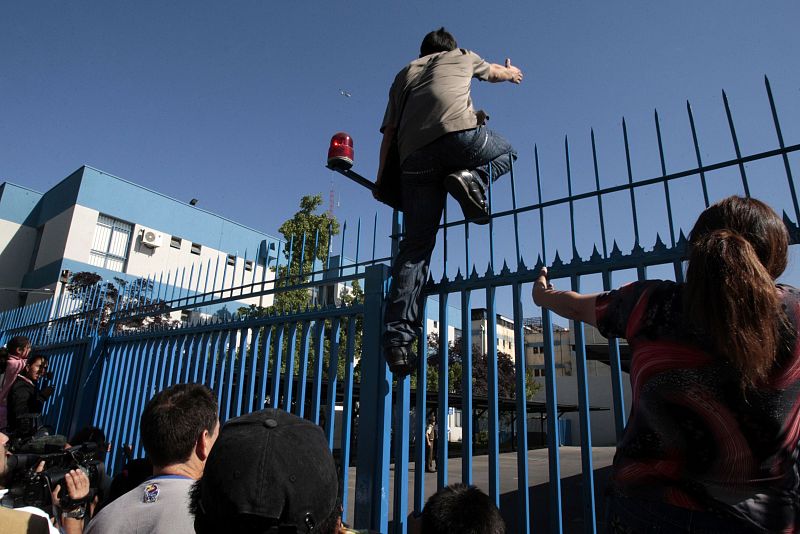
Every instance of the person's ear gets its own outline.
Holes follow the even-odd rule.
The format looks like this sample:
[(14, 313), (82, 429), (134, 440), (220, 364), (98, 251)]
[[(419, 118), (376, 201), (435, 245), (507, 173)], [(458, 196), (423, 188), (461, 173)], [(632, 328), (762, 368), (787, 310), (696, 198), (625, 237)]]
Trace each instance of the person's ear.
[(198, 439), (196, 443), (195, 452), (197, 456), (201, 461), (205, 461), (207, 459), (214, 441), (212, 436), (208, 430), (204, 430), (200, 437)]

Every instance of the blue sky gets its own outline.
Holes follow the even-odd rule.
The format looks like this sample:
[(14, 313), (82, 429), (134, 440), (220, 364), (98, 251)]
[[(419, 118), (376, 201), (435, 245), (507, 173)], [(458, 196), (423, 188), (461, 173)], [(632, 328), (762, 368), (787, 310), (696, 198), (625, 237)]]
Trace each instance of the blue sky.
[[(685, 106), (692, 101), (704, 161), (713, 162), (734, 157), (720, 92), (726, 88), (744, 154), (777, 147), (763, 84), (764, 75), (770, 76), (787, 144), (800, 141), (800, 46), (796, 28), (800, 7), (797, 1), (531, 2), (271, 2), (263, 1), (3, 2), (0, 11), (0, 178), (43, 191), (84, 163), (185, 201), (197, 197), (201, 207), (270, 233), (295, 211), (302, 194), (323, 193), (326, 206), (332, 174), (323, 167), (330, 135), (343, 129), (355, 138), (356, 170), (370, 178), (377, 168), (378, 132), (389, 84), (398, 70), (417, 55), (420, 40), (427, 31), (443, 25), (455, 34), (460, 44), (497, 63), (508, 57), (526, 73), (523, 85), (474, 83), (473, 101), (491, 114), (490, 126), (505, 135), (520, 151), (516, 175), (519, 205), (536, 201), (532, 156), (534, 143), (539, 147), (545, 199), (565, 195), (564, 136), (569, 135), (576, 191), (594, 188), (589, 140), (590, 127), (596, 133), (603, 186), (626, 181), (620, 118), (627, 117), (635, 179), (660, 175), (653, 125), (653, 109), (659, 109), (669, 173), (696, 166)], [(378, 254), (386, 253), (390, 213), (360, 187), (335, 174), (336, 213), (353, 233), (359, 216), (369, 237), (360, 257), (371, 254), (372, 217), (378, 212)], [(783, 170), (778, 166), (752, 166), (753, 193), (780, 207), (787, 207), (788, 189), (763, 185), (761, 178)], [(657, 192), (642, 192), (642, 245), (650, 247), (657, 231), (665, 238), (663, 214), (648, 208), (648, 194), (658, 206)], [(700, 209), (697, 189), (690, 184), (675, 187), (677, 223), (689, 226)], [(619, 236), (622, 249), (632, 238), (624, 199), (609, 199), (609, 232)], [(599, 234), (589, 206), (579, 206), (578, 250), (587, 255)], [(540, 252), (533, 221), (523, 221), (523, 253), (530, 264)], [(739, 191), (735, 172), (710, 178), (712, 197)], [(549, 217), (553, 244), (567, 240), (565, 211), (556, 209)], [(514, 258), (508, 225), (498, 225), (498, 258)], [(500, 185), (496, 198), (510, 205), (508, 181)], [(436, 258), (433, 271), (441, 277), (441, 258)], [(797, 157), (793, 157), (795, 177), (800, 173)], [(558, 246), (563, 258), (571, 247)]]

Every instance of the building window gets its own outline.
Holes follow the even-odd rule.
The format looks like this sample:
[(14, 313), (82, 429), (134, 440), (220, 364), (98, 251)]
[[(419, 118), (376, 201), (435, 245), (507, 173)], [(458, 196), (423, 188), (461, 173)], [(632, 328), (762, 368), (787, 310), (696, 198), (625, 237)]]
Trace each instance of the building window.
[(129, 246), (132, 233), (132, 225), (105, 215), (100, 214), (97, 222), (90, 254), (90, 265), (116, 271), (123, 271), (128, 257)]
[(191, 254), (200, 255), (201, 253), (202, 248), (201, 244), (197, 243), (191, 243)]
[(170, 245), (171, 248), (179, 249), (181, 248), (182, 240), (181, 238), (176, 236), (172, 236), (171, 238)]
[(433, 321), (433, 327), (434, 329), (438, 329), (438, 323), (437, 321)]
[(253, 260), (245, 260), (244, 267), (246, 272), (247, 270), (248, 272), (253, 270), (254, 263)]
[(230, 266), (235, 266), (236, 260), (236, 256), (234, 255), (229, 254), (228, 256), (227, 254), (227, 265)]

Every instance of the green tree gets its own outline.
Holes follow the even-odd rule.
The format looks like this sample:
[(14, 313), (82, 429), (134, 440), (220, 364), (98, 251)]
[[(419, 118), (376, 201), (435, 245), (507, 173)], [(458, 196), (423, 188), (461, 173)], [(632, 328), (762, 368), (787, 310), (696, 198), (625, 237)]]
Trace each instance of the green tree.
[[(498, 397), (515, 398), (516, 382), (516, 368), (510, 355), (498, 351), (497, 367)], [(489, 360), (487, 354), (482, 353), (477, 345), (473, 343), (472, 350), (472, 382), (474, 394), (484, 396), (488, 395), (488, 366)], [(449, 389), (451, 393), (460, 393), (462, 389), (462, 348), (463, 338), (459, 338), (454, 342), (450, 343), (448, 349), (448, 367)], [(438, 391), (439, 361), (439, 339), (437, 335), (431, 334), (428, 339), (428, 391)], [(532, 370), (526, 369), (526, 399), (530, 400), (542, 386), (532, 379)], [(412, 387), (416, 387), (416, 377), (412, 374)]]
[[(278, 228), (287, 244), (283, 251), (286, 263), (278, 267), (276, 274), (276, 287), (289, 287), (307, 282), (309, 273), (313, 272), (317, 261), (324, 265), (328, 257), (331, 237), (339, 233), (340, 227), (336, 218), (325, 212), (315, 213), (322, 203), (322, 195), (303, 196), (300, 202), (300, 210)], [(276, 293), (273, 306), (280, 311), (301, 309), (310, 303), (311, 289), (296, 289)]]

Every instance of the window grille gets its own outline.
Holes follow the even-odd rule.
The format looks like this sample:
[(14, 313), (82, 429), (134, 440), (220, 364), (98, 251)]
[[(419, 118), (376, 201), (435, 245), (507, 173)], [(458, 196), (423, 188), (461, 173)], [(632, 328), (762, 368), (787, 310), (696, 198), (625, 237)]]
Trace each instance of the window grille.
[(132, 225), (114, 218), (100, 214), (96, 226), (90, 253), (90, 265), (116, 271), (123, 271), (128, 258), (129, 248), (132, 232)]

